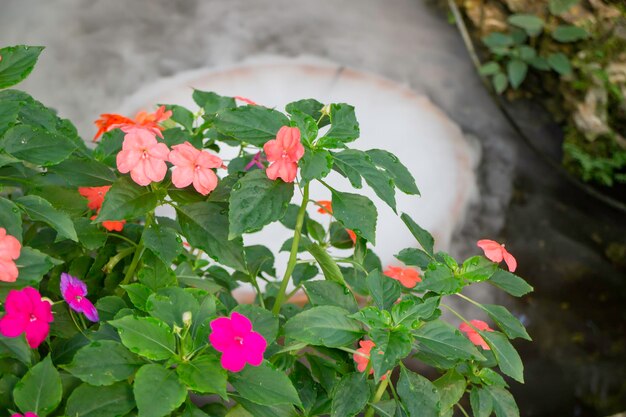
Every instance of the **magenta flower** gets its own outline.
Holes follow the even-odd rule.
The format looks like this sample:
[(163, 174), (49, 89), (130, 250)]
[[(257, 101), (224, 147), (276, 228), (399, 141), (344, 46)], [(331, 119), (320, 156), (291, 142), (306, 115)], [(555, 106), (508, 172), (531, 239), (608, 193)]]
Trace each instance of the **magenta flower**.
[(257, 166), (258, 168), (263, 169), (266, 167), (263, 165), (264, 159), (261, 152), (258, 152), (245, 167), (244, 170), (246, 171), (250, 170), (253, 166)]
[(5, 303), (5, 314), (0, 320), (0, 332), (3, 336), (13, 338), (25, 333), (27, 342), (31, 348), (36, 348), (47, 338), (49, 331), (49, 323), (54, 320), (51, 310), (51, 304), (47, 301), (42, 300), (40, 293), (35, 289), (31, 287), (27, 287), (21, 290), (13, 290), (9, 291)]
[(211, 345), (218, 351), (222, 353), (221, 362), (223, 368), (232, 372), (238, 372), (242, 370), (247, 363), (253, 366), (259, 366), (263, 360), (263, 355), (267, 346), (267, 342), (259, 333), (252, 331), (252, 323), (248, 318), (234, 311), (230, 318), (224, 317), (218, 318), (212, 321), (210, 325), (212, 332), (209, 338)]
[(11, 417), (38, 417), (35, 413), (31, 412), (27, 412), (23, 415), (18, 413), (13, 414)]
[(99, 318), (97, 310), (93, 304), (86, 298), (87, 292), (87, 285), (79, 279), (66, 273), (62, 273), (60, 285), (61, 293), (64, 299), (73, 310), (80, 313), (83, 313), (90, 321), (95, 322), (99, 321)]

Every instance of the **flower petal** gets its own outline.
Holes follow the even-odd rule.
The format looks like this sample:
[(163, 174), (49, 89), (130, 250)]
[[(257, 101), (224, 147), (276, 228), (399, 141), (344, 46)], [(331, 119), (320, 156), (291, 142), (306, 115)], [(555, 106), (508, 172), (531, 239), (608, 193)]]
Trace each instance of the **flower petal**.
[(222, 355), (221, 360), (221, 364), (223, 368), (229, 371), (234, 372), (238, 372), (242, 370), (245, 366), (246, 362), (245, 353), (239, 348), (235, 347), (226, 350)]
[(503, 257), (506, 264), (510, 272), (515, 272), (515, 271), (517, 267), (517, 262), (515, 258), (507, 250), (503, 248), (502, 251)]
[(259, 366), (263, 361), (263, 356), (267, 346), (267, 342), (262, 335), (256, 332), (251, 332), (243, 338), (243, 345), (245, 349), (246, 361), (250, 364), (254, 366)]
[(39, 320), (35, 320), (28, 323), (25, 331), (26, 335), (26, 339), (28, 343), (31, 348), (36, 348), (45, 340), (48, 335), (49, 331), (49, 324), (45, 321)]
[(29, 321), (29, 315), (22, 313), (10, 314), (6, 313), (0, 320), (0, 334), (6, 337), (16, 337), (20, 335), (25, 329)]
[(238, 336), (243, 337), (247, 336), (252, 330), (252, 324), (250, 320), (245, 316), (237, 312), (233, 312), (230, 319), (232, 328), (234, 335)]

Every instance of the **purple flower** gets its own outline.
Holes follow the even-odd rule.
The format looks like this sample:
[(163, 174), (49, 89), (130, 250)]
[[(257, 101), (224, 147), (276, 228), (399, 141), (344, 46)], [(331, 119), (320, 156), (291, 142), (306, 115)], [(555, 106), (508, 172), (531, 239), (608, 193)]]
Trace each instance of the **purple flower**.
[(94, 305), (86, 298), (87, 292), (87, 285), (79, 279), (66, 273), (62, 273), (60, 285), (61, 293), (64, 299), (73, 310), (77, 312), (82, 313), (91, 321), (95, 322), (99, 321), (98, 312)]
[(246, 171), (250, 170), (253, 166), (257, 166), (260, 170), (265, 168), (263, 164), (264, 160), (264, 159), (261, 152), (258, 152), (245, 167), (244, 170)]

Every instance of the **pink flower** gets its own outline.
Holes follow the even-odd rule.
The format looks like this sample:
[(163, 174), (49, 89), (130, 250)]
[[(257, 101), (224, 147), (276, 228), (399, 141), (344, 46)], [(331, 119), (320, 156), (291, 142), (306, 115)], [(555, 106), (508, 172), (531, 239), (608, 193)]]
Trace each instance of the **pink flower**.
[(14, 260), (19, 259), (21, 248), (21, 244), (15, 237), (7, 234), (5, 229), (0, 227), (0, 281), (5, 282), (15, 282), (18, 276), (18, 270)]
[(510, 272), (514, 272), (517, 267), (517, 262), (515, 258), (506, 250), (504, 244), (500, 244), (492, 240), (483, 239), (477, 242), (477, 246), (481, 248), (484, 252), (485, 256), (490, 260), (498, 263), (504, 260)]
[(266, 142), (263, 148), (268, 160), (271, 164), (266, 171), (268, 178), (275, 180), (279, 178), (286, 182), (293, 182), (296, 177), (298, 165), (297, 162), (301, 159), (304, 154), (304, 148), (300, 141), (300, 130), (296, 127), (282, 126), (277, 134), (276, 139)]
[(474, 344), (481, 347), (486, 350), (490, 350), (490, 348), (482, 337), (475, 329), (482, 331), (488, 331), (490, 332), (495, 331), (489, 327), (488, 324), (483, 321), (479, 320), (471, 320), (470, 324), (464, 323), (460, 323), (459, 329), (464, 333), (465, 333), (469, 340)]
[(194, 188), (202, 195), (207, 195), (217, 187), (218, 179), (212, 168), (217, 168), (221, 167), (223, 163), (221, 158), (206, 152), (198, 150), (188, 142), (173, 146), (172, 150), (169, 154), (169, 160), (175, 167), (172, 174), (172, 181), (175, 186), (179, 188), (183, 188), (188, 186), (193, 183)]
[(93, 304), (86, 298), (87, 292), (87, 285), (79, 279), (66, 273), (61, 274), (60, 288), (63, 298), (74, 311), (84, 314), (90, 321), (95, 322), (99, 321), (99, 318), (97, 310)]
[(406, 268), (389, 266), (384, 272), (384, 276), (385, 275), (393, 279), (398, 280), (401, 284), (407, 288), (411, 288), (415, 287), (418, 283), (422, 281), (421, 277), (417, 271), (411, 268)]
[(232, 372), (239, 372), (244, 368), (246, 363), (255, 366), (259, 366), (263, 360), (263, 355), (267, 346), (267, 342), (259, 333), (252, 331), (252, 324), (248, 318), (234, 311), (230, 318), (224, 317), (218, 318), (212, 321), (210, 325), (212, 332), (209, 338), (211, 345), (218, 351), (222, 353), (221, 362), (223, 368)]
[(11, 415), (11, 417), (38, 417), (35, 413), (31, 412), (26, 412), (24, 415), (17, 413)]
[(117, 155), (117, 168), (122, 173), (126, 173), (130, 172), (131, 178), (138, 184), (142, 186), (148, 185), (152, 182), (157, 182), (162, 181), (166, 174), (167, 170), (167, 166), (165, 162), (169, 154), (169, 150), (165, 144), (157, 142), (155, 134), (149, 130), (138, 127), (133, 127), (128, 129), (123, 142), (122, 149)]
[(245, 103), (249, 105), (257, 105), (257, 103), (247, 98), (240, 96), (234, 96), (233, 98), (237, 100)]
[(264, 159), (261, 153), (262, 152), (258, 152), (245, 167), (244, 170), (246, 171), (250, 170), (253, 166), (257, 166), (259, 169), (263, 169), (266, 167), (263, 165)]
[(35, 289), (31, 287), (27, 287), (21, 290), (12, 290), (8, 293), (5, 304), (6, 313), (0, 320), (0, 333), (6, 337), (17, 337), (25, 332), (27, 342), (31, 348), (37, 348), (45, 339), (49, 332), (49, 323), (54, 320), (51, 310), (51, 304), (47, 301), (42, 300), (40, 293)]

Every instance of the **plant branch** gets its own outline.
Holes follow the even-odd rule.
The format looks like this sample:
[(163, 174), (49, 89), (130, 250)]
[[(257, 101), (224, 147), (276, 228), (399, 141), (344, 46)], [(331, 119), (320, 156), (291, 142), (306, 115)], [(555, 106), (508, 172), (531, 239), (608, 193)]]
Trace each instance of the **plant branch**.
[(277, 297), (273, 307), (272, 311), (276, 316), (280, 311), (280, 309), (285, 300), (285, 295), (291, 275), (296, 265), (298, 249), (307, 206), (309, 198), (309, 183), (304, 188), (302, 203), (300, 207), (297, 215), (293, 241), (292, 243), (289, 260), (287, 266)]
[(390, 376), (386, 376), (388, 377), (382, 380), (381, 380), (377, 390), (371, 403), (370, 407), (365, 414), (364, 417), (373, 417), (375, 409), (372, 405), (378, 403), (386, 390), (389, 383)]
[[(143, 233), (135, 249), (135, 252), (128, 269), (120, 285), (124, 285), (128, 284), (134, 275), (135, 271), (143, 253), (144, 249), (143, 238)], [(153, 220), (153, 213), (149, 213), (146, 218), (144, 230), (149, 228)]]

